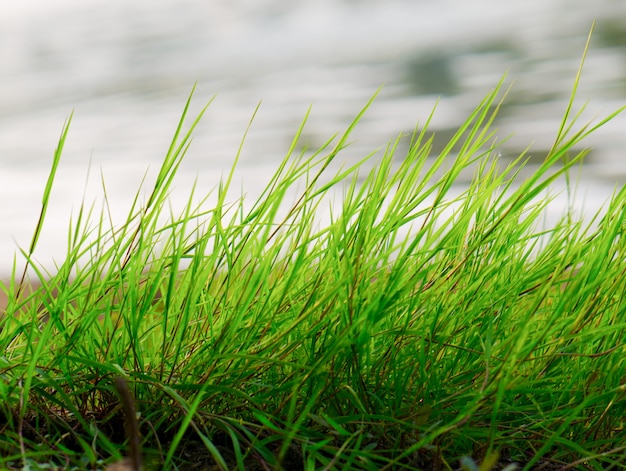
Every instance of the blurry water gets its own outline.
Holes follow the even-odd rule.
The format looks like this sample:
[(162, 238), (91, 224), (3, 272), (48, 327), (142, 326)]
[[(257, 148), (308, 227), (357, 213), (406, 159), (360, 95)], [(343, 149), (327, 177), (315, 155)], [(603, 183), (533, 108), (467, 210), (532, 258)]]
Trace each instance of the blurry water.
[[(101, 194), (100, 181), (103, 175), (113, 216), (123, 217), (148, 166), (152, 177), (167, 149), (185, 101), (196, 82), (192, 115), (215, 96), (181, 171), (174, 197), (183, 202), (195, 177), (202, 193), (211, 190), (230, 166), (247, 125), (258, 103), (262, 102), (245, 145), (236, 187), (252, 195), (260, 189), (286, 150), (309, 105), (313, 106), (302, 144), (314, 148), (345, 127), (381, 85), (385, 86), (356, 131), (348, 157), (360, 157), (425, 120), (439, 98), (433, 129), (445, 136), (453, 130), (506, 71), (515, 84), (498, 123), (501, 137), (516, 132), (502, 152), (513, 156), (531, 144), (534, 155), (545, 155), (558, 128), (592, 21), (598, 22), (580, 88), (578, 104), (590, 101), (582, 121), (609, 113), (626, 103), (626, 2), (619, 0), (528, 0), (524, 2), (504, 2), (496, 0), (297, 0), (91, 0), (23, 0), (0, 5), (0, 273), (9, 270), (16, 245), (27, 247), (36, 222), (51, 159), (64, 120), (74, 111), (73, 122), (53, 193), (46, 228), (38, 251), (41, 261), (64, 255), (69, 217), (80, 206), (86, 186), (86, 202)], [(625, 178), (626, 118), (619, 117), (587, 142), (594, 148), (584, 173), (581, 203), (593, 212)]]

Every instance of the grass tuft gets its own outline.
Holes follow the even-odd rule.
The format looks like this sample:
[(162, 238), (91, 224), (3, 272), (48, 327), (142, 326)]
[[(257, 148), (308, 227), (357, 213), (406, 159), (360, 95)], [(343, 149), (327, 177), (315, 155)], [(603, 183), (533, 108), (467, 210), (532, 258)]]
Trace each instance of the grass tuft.
[[(439, 154), (433, 156), (426, 126), (414, 134), (407, 152), (400, 152), (401, 135), (383, 152), (341, 169), (336, 162), (365, 108), (343, 134), (316, 151), (295, 155), (305, 118), (286, 156), (256, 202), (228, 199), (234, 170), (215, 188), (216, 205), (194, 204), (195, 187), (180, 215), (168, 208), (168, 195), (201, 114), (185, 128), (190, 96), (151, 193), (143, 205), (138, 191), (125, 223), (113, 226), (105, 211), (94, 219), (93, 208), (82, 208), (69, 230), (67, 258), (50, 274), (32, 260), (70, 122), (64, 127), (43, 200), (41, 217), (25, 259), (38, 278), (29, 282), (14, 275), (2, 288), (8, 299), (0, 324), (0, 463), (3, 467), (97, 469), (126, 455), (125, 442), (140, 439), (145, 467), (169, 469), (453, 469), (617, 469), (626, 461), (625, 396), (626, 188), (622, 188), (588, 226), (570, 212), (549, 226), (543, 224), (550, 186), (583, 161), (584, 153), (569, 155), (585, 137), (619, 113), (579, 128), (566, 116), (545, 162), (526, 179), (519, 178), (525, 155), (506, 165), (498, 159), (498, 142), (493, 126), (501, 99), (502, 82), (488, 94)], [(124, 423), (136, 419), (141, 436), (126, 437)], [(470, 186), (457, 185), (460, 173), (474, 171)]]

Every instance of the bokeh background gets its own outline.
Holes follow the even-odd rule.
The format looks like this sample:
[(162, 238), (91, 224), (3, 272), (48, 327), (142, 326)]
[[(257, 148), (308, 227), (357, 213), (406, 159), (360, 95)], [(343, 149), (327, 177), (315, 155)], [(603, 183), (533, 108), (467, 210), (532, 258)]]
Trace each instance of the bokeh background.
[[(576, 104), (589, 102), (580, 122), (603, 116), (626, 104), (626, 1), (617, 0), (257, 0), (22, 0), (0, 3), (0, 274), (10, 270), (17, 247), (27, 248), (35, 226), (52, 157), (64, 121), (74, 112), (70, 133), (53, 191), (48, 217), (36, 257), (44, 263), (63, 256), (67, 243), (68, 221), (84, 200), (88, 203), (102, 195), (101, 180), (105, 180), (111, 212), (123, 218), (144, 175), (153, 175), (165, 154), (185, 101), (195, 83), (192, 115), (213, 99), (183, 166), (172, 197), (184, 202), (195, 179), (201, 192), (208, 192), (231, 166), (239, 143), (257, 105), (261, 104), (244, 147), (236, 187), (253, 195), (267, 180), (286, 151), (308, 107), (313, 105), (301, 145), (313, 148), (344, 129), (379, 87), (384, 87), (356, 131), (348, 156), (361, 157), (403, 132), (408, 134), (438, 106), (431, 128), (443, 142), (505, 73), (513, 86), (497, 123), (500, 137), (515, 133), (502, 149), (503, 158), (514, 156), (531, 144), (531, 154), (540, 159), (551, 146), (566, 105), (591, 24), (597, 21)], [(587, 141), (593, 147), (580, 181), (579, 204), (592, 214), (626, 179), (626, 119), (620, 116)]]

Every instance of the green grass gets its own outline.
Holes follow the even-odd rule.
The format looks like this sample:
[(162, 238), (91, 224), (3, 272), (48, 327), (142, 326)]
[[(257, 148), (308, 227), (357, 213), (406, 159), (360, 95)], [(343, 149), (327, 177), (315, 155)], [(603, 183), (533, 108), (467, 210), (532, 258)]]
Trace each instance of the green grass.
[[(500, 102), (501, 84), (483, 100), (440, 154), (429, 158), (428, 122), (413, 134), (408, 152), (400, 152), (401, 136), (383, 152), (338, 170), (336, 163), (363, 111), (346, 131), (315, 152), (296, 152), (304, 121), (286, 156), (256, 202), (230, 196), (235, 166), (210, 195), (214, 201), (196, 204), (195, 188), (181, 213), (171, 211), (167, 197), (200, 115), (186, 128), (188, 102), (149, 197), (143, 202), (139, 190), (124, 224), (112, 225), (106, 214), (84, 204), (69, 226), (67, 257), (51, 274), (33, 261), (69, 122), (65, 125), (44, 196), (40, 221), (28, 250), (22, 251), (28, 268), (37, 272), (36, 289), (27, 292), (20, 268), (3, 288), (10, 300), (0, 323), (0, 466), (6, 467), (98, 469), (126, 454), (122, 410), (115, 382), (124, 377), (135, 400), (146, 466), (168, 469), (475, 469), (539, 469), (621, 469), (626, 459), (626, 368), (624, 338), (626, 323), (626, 187), (617, 192), (589, 226), (570, 211), (549, 227), (543, 224), (550, 184), (569, 175), (585, 156), (570, 151), (618, 112), (597, 123), (578, 126), (569, 106), (553, 147), (539, 168), (526, 178), (518, 177), (526, 156), (506, 166), (498, 160), (498, 144), (492, 125)], [(475, 172), (471, 184), (459, 191), (455, 181), (468, 168)]]

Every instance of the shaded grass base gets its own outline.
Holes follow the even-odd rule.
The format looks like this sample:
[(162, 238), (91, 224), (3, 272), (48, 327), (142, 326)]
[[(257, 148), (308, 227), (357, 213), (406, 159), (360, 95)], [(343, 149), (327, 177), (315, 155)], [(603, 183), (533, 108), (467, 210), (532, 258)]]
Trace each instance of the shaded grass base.
[[(222, 470), (226, 464), (226, 469), (244, 469), (250, 471), (258, 471), (270, 469), (283, 469), (293, 471), (328, 468), (328, 464), (336, 463), (328, 469), (347, 469), (343, 460), (337, 460), (337, 452), (347, 444), (340, 439), (325, 443), (319, 450), (319, 455), (325, 457), (307, 468), (302, 443), (295, 441), (288, 448), (285, 453), (281, 453), (282, 442), (268, 434), (257, 436), (258, 442), (269, 441), (266, 445), (243, 448), (241, 443), (232, 441), (228, 434), (217, 431), (209, 438), (222, 459), (217, 461), (214, 453), (210, 452), (201, 438), (192, 431), (187, 431), (180, 443), (176, 456), (177, 468), (192, 470)], [(368, 459), (350, 464), (350, 469), (400, 469), (423, 470), (472, 469), (469, 465), (463, 468), (469, 455), (453, 457), (445, 451), (447, 447), (431, 445), (417, 451), (400, 461), (394, 461), (393, 443), (381, 443), (381, 437), (377, 437), (376, 447), (368, 447), (360, 452)], [(57, 434), (66, 437), (52, 445), (33, 430), (41, 429), (54, 430), (53, 422), (40, 417), (25, 421), (24, 441), (33, 444), (32, 449), (57, 450), (38, 466), (35, 457), (28, 461), (33, 469), (67, 469), (68, 463), (84, 458), (81, 445), (66, 434)], [(167, 450), (173, 439), (173, 433), (164, 433), (155, 438), (155, 431), (148, 429), (148, 433), (144, 434), (142, 451), (145, 462), (145, 470), (160, 469), (163, 461), (163, 450)], [(496, 471), (506, 469), (521, 469), (533, 457), (528, 451), (518, 450), (514, 452), (503, 447), (489, 469)], [(549, 450), (545, 457), (534, 464), (532, 469), (543, 470), (585, 469), (585, 457), (572, 454), (551, 460)], [(104, 419), (93, 418), (91, 423), (114, 442), (125, 443), (124, 428), (124, 419), (120, 414)], [(4, 461), (5, 469), (23, 469), (24, 463), (19, 461)], [(100, 460), (94, 463), (83, 462), (82, 467), (90, 469), (103, 469), (104, 462)], [(62, 426), (80, 430), (79, 421), (64, 420)], [(486, 450), (480, 446), (476, 446), (472, 456), (485, 456)], [(3, 448), (3, 455), (19, 455), (19, 449)], [(322, 443), (318, 436), (325, 435), (318, 431), (311, 440), (307, 440), (308, 444)], [(261, 423), (254, 425), (255, 430), (263, 430)], [(73, 469), (82, 468), (74, 463)], [(333, 431), (328, 429), (327, 434), (333, 435)], [(389, 430), (387, 434), (393, 434), (395, 430)]]

